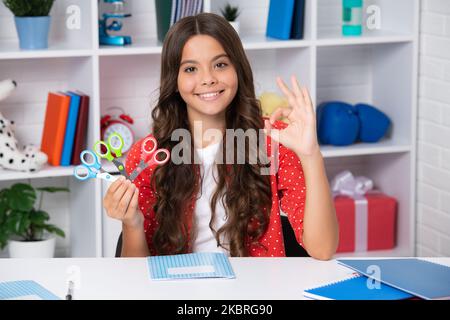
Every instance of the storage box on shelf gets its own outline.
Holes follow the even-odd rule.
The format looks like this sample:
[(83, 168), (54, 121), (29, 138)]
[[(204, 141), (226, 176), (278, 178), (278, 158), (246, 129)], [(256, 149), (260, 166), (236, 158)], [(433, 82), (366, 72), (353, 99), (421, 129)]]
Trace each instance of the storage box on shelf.
[[(264, 91), (277, 90), (275, 78), (278, 74), (286, 79), (292, 74), (297, 75), (302, 83), (308, 87), (315, 103), (339, 99), (350, 102), (365, 102), (373, 104), (387, 114), (393, 122), (392, 130), (384, 140), (375, 144), (356, 144), (346, 147), (322, 146), (329, 179), (342, 170), (349, 169), (355, 174), (369, 176), (382, 191), (398, 200), (397, 246), (393, 250), (369, 252), (361, 255), (414, 255), (415, 193), (415, 133), (418, 29), (419, 0), (365, 0), (366, 6), (376, 3), (382, 10), (382, 29), (374, 32), (366, 32), (360, 37), (344, 38), (340, 35), (341, 25), (341, 0), (306, 0), (305, 40), (282, 41), (265, 37), (269, 0), (230, 0), (231, 4), (240, 6), (240, 35), (253, 69), (257, 96)], [(147, 135), (151, 108), (158, 94), (161, 43), (156, 40), (156, 22), (154, 0), (128, 0), (126, 8), (133, 16), (126, 19), (121, 34), (132, 36), (133, 44), (125, 47), (98, 46), (98, 14), (97, 1), (82, 0), (78, 2), (82, 10), (81, 30), (55, 30), (51, 34), (49, 51), (19, 52), (12, 16), (0, 4), (0, 73), (2, 78), (16, 78), (25, 95), (17, 93), (9, 100), (3, 101), (0, 106), (2, 112), (20, 104), (35, 107), (34, 102), (40, 101), (35, 130), (27, 131), (23, 124), (16, 125), (18, 132), (32, 132), (31, 136), (24, 135), (24, 143), (39, 141), (44, 113), (44, 94), (50, 90), (81, 89), (91, 96), (88, 147), (100, 138), (100, 116), (112, 105), (120, 106), (135, 119), (134, 127), (137, 138)], [(106, 252), (104, 235), (110, 234), (102, 221), (102, 184), (98, 181), (80, 182), (72, 178), (72, 168), (47, 168), (36, 174), (0, 172), (0, 180), (18, 180), (24, 178), (43, 178), (59, 176), (70, 186), (71, 194), (61, 205), (70, 217), (70, 246), (66, 252), (73, 256), (101, 256)], [(220, 10), (228, 0), (204, 0), (204, 11), (220, 14)], [(64, 12), (71, 1), (57, 1), (54, 9), (57, 19), (67, 17)], [(31, 113), (23, 112), (22, 117), (30, 117)], [(109, 242), (115, 244), (115, 238)]]

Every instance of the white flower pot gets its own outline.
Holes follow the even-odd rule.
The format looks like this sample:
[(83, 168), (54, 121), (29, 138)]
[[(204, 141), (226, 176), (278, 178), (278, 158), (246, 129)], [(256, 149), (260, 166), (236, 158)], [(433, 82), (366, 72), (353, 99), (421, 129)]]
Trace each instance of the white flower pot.
[(21, 241), (9, 240), (9, 250), (10, 258), (50, 258), (54, 257), (55, 245), (55, 237), (50, 238), (45, 240), (39, 241)]
[(238, 34), (239, 34), (240, 25), (239, 21), (230, 21), (229, 23), (231, 24)]

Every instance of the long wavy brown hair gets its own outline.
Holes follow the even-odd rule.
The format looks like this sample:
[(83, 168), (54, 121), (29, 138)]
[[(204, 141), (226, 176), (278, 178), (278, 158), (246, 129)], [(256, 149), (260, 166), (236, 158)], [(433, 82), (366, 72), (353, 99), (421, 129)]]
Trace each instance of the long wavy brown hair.
[[(159, 147), (171, 150), (179, 142), (171, 140), (172, 131), (181, 128), (191, 130), (188, 120), (186, 104), (177, 91), (177, 80), (183, 47), (193, 35), (208, 35), (214, 38), (221, 44), (237, 72), (238, 86), (236, 95), (226, 110), (226, 129), (260, 129), (264, 127), (260, 105), (255, 96), (252, 71), (239, 37), (230, 24), (222, 17), (208, 12), (180, 19), (167, 33), (162, 52), (159, 100), (152, 112), (153, 124), (153, 135), (157, 139)], [(249, 163), (249, 148), (245, 148), (245, 164), (217, 164), (218, 176), (218, 184), (210, 202), (212, 213), (212, 217), (209, 225), (215, 235), (218, 245), (230, 249), (230, 256), (249, 256), (248, 247), (251, 243), (258, 243), (258, 239), (267, 231), (272, 202), (269, 176), (261, 174), (261, 168), (267, 167), (260, 159), (254, 164)], [(151, 184), (155, 191), (157, 199), (154, 208), (158, 225), (153, 238), (153, 245), (158, 254), (174, 254), (187, 252), (191, 246), (188, 235), (188, 217), (195, 218), (188, 213), (193, 200), (198, 195), (201, 184), (200, 167), (193, 160), (193, 152), (191, 152), (191, 163), (175, 164), (171, 161), (157, 168), (152, 176)], [(221, 201), (225, 209), (227, 220), (224, 226), (217, 230), (212, 229), (217, 201)], [(222, 233), (229, 242), (227, 247), (220, 241)], [(224, 134), (223, 144), (223, 154), (225, 154), (226, 139)], [(263, 145), (258, 134), (258, 145)], [(234, 155), (237, 155), (236, 144), (234, 144)], [(191, 141), (191, 150), (195, 150)]]

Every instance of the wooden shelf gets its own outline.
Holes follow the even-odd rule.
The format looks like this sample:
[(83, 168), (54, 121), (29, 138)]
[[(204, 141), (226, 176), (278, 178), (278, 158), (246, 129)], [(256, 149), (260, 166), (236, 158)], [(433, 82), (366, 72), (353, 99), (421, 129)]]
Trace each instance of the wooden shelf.
[(92, 56), (93, 52), (91, 49), (76, 49), (65, 43), (60, 44), (50, 45), (48, 49), (42, 50), (20, 50), (17, 41), (0, 41), (0, 60), (15, 59), (30, 59), (49, 58), (72, 57), (88, 57)]
[(124, 47), (120, 46), (100, 46), (98, 52), (100, 56), (126, 55), (154, 54), (161, 54), (162, 50), (162, 44), (155, 38), (140, 38), (136, 39), (133, 39), (133, 43)]
[(366, 155), (385, 154), (399, 153), (410, 152), (412, 149), (410, 145), (406, 144), (399, 144), (390, 140), (386, 140), (376, 143), (358, 143), (348, 146), (330, 146), (326, 145), (320, 147), (324, 158), (326, 158), (356, 156)]
[(317, 46), (329, 46), (350, 45), (371, 44), (394, 43), (406, 42), (410, 42), (414, 40), (414, 35), (389, 34), (372, 34), (358, 37), (345, 37), (341, 35), (336, 35), (328, 37), (321, 38), (316, 41)]
[(0, 181), (4, 181), (26, 179), (31, 179), (53, 177), (65, 177), (73, 175), (73, 166), (65, 167), (56, 167), (48, 165), (44, 165), (44, 166), (40, 171), (36, 172), (22, 172), (10, 170), (0, 169)]

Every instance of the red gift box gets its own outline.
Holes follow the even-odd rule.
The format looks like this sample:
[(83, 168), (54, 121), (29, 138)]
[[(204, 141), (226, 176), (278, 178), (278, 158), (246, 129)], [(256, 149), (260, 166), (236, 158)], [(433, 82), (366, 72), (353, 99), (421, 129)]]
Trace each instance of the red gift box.
[[(356, 200), (353, 198), (339, 195), (334, 198), (334, 202), (339, 226), (339, 244), (337, 252), (349, 252), (369, 250), (376, 250), (391, 249), (395, 247), (396, 233), (397, 200), (382, 193), (367, 193), (364, 197), (367, 201), (367, 207), (363, 206), (363, 212), (366, 216), (362, 218), (362, 221), (356, 222)], [(358, 230), (356, 226), (358, 223), (360, 227), (366, 226), (366, 230)], [(366, 239), (366, 243), (357, 243), (362, 240)], [(357, 214), (361, 214), (360, 210)]]

